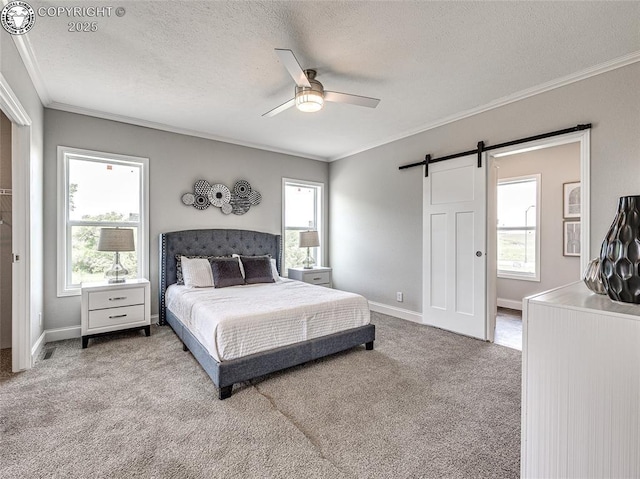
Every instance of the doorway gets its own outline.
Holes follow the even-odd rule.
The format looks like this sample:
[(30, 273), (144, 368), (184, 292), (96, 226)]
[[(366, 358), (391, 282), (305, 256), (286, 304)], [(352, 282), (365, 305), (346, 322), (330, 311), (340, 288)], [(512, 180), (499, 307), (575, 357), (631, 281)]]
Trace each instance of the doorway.
[[(488, 156), (489, 185), (487, 199), (488, 224), (496, 226), (488, 228), (487, 325), (487, 339), (508, 347), (522, 346), (522, 331), (521, 314), (523, 298), (579, 280), (589, 258), (589, 132), (585, 131), (549, 140), (496, 151)], [(575, 205), (576, 192), (580, 193), (580, 204)], [(579, 249), (576, 249), (576, 233), (581, 233), (578, 239)]]
[(0, 373), (10, 372), (12, 367), (11, 363), (12, 349), (12, 204), (12, 175), (11, 132), (12, 126), (10, 121), (6, 115), (0, 111)]

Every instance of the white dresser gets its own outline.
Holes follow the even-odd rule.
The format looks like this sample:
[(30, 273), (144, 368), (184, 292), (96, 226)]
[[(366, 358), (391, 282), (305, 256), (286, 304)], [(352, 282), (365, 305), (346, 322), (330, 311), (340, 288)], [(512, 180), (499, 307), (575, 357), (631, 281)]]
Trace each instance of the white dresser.
[(332, 268), (326, 267), (314, 267), (309, 269), (301, 268), (288, 268), (288, 278), (308, 283), (331, 288), (332, 286)]
[(83, 283), (81, 287), (81, 326), (82, 348), (87, 348), (89, 338), (116, 331), (127, 329), (144, 329), (146, 335), (150, 336), (150, 282), (145, 279), (132, 279), (122, 283), (110, 284), (106, 282), (94, 283)]
[(640, 305), (613, 302), (606, 297), (592, 293), (580, 282), (524, 299), (523, 312), (522, 431), (521, 477), (526, 478), (640, 478)]

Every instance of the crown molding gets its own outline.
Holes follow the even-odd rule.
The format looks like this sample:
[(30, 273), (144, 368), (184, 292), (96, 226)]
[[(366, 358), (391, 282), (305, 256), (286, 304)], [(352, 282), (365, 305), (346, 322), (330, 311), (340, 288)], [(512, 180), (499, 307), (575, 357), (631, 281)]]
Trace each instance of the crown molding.
[(5, 77), (0, 72), (0, 109), (15, 123), (22, 126), (31, 125), (31, 120), (28, 114), (11, 88)]
[(47, 107), (51, 109), (59, 110), (124, 123), (174, 133), (217, 141), (260, 150), (324, 162), (329, 161), (326, 157), (311, 155), (306, 155), (285, 149), (230, 138), (190, 129), (175, 127), (161, 123), (120, 115), (89, 109), (56, 102), (52, 102)]
[(486, 104), (469, 110), (463, 111), (436, 121), (391, 137), (362, 148), (328, 159), (330, 163), (360, 153), (430, 130), (485, 112), (555, 89), (635, 63), (640, 61), (640, 50), (569, 75), (542, 84), (498, 99)]
[[(640, 50), (628, 54), (580, 71), (498, 99), (478, 107), (460, 112), (436, 121), (432, 122), (337, 156), (329, 158), (310, 154), (303, 154), (285, 149), (225, 137), (194, 130), (175, 127), (160, 123), (78, 107), (57, 102), (53, 102), (45, 86), (40, 69), (27, 35), (12, 35), (15, 44), (42, 103), (45, 107), (75, 113), (181, 134), (208, 139), (288, 155), (326, 162), (336, 161), (366, 151), (476, 115), (549, 91), (638, 62), (640, 58)], [(6, 0), (1, 0), (4, 5)]]
[(23, 35), (12, 35), (12, 38), (25, 67), (39, 97), (42, 104), (47, 107), (52, 101), (44, 82), (42, 74), (34, 53), (32, 46), (27, 34)]

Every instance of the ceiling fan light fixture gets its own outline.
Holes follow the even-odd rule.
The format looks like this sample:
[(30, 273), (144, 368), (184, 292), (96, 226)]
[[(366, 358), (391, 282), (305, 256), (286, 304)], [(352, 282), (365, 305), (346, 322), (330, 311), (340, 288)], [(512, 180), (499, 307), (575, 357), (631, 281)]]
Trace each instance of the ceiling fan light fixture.
[(323, 92), (305, 88), (296, 92), (295, 101), (296, 108), (300, 111), (305, 112), (316, 112), (323, 108), (324, 104)]

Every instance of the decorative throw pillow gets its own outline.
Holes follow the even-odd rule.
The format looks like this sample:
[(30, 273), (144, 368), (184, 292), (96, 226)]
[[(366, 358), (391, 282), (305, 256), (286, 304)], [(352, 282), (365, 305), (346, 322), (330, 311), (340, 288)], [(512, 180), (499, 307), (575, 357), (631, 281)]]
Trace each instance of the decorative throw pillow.
[(270, 256), (241, 256), (240, 258), (242, 263), (245, 275), (245, 281), (247, 284), (266, 283), (273, 283), (274, 279), (272, 269)]
[(213, 258), (224, 257), (229, 257), (227, 256), (200, 255), (191, 255), (175, 254), (176, 264), (176, 284), (180, 285), (184, 285), (184, 280), (182, 268), (182, 257), (190, 259), (198, 258), (205, 259), (209, 260)]
[(245, 277), (245, 273), (241, 259), (240, 260), (241, 256), (238, 254), (233, 253), (232, 256), (234, 258), (238, 258), (239, 260), (239, 265), (242, 276)]
[(213, 287), (214, 285), (211, 266), (208, 259), (204, 258), (190, 258), (182, 256), (181, 261), (183, 277), (185, 286), (190, 287), (202, 288), (205, 287)]
[(270, 261), (271, 263), (272, 274), (273, 276), (274, 282), (281, 282), (282, 280), (279, 274), (277, 267), (276, 260), (272, 257)]
[(239, 258), (211, 258), (210, 261), (214, 284), (215, 288), (220, 288), (245, 284), (245, 281), (240, 271)]

